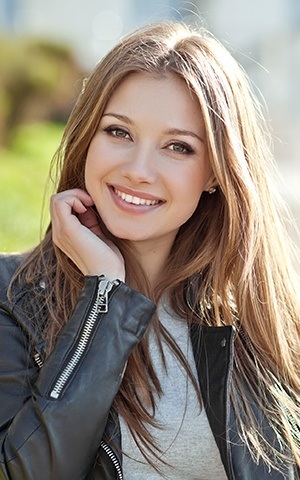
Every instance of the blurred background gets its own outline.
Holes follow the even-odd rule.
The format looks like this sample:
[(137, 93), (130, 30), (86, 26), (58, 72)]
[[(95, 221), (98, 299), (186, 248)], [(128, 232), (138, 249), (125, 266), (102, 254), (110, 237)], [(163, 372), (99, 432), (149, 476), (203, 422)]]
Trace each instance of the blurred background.
[[(83, 79), (107, 51), (126, 33), (146, 23), (168, 18), (184, 20), (189, 23), (201, 23), (219, 38), (246, 70), (253, 81), (261, 102), (266, 104), (265, 111), (273, 135), (275, 156), (281, 176), (278, 186), (291, 211), (296, 224), (300, 225), (300, 93), (300, 0), (195, 0), (189, 2), (171, 0), (0, 0), (0, 251), (12, 251), (28, 249), (39, 241), (41, 232), (48, 221), (47, 212), (41, 225), (41, 214), (45, 187), (51, 159), (59, 143), (64, 125), (81, 88)], [(48, 193), (45, 197), (46, 212), (48, 204)]]

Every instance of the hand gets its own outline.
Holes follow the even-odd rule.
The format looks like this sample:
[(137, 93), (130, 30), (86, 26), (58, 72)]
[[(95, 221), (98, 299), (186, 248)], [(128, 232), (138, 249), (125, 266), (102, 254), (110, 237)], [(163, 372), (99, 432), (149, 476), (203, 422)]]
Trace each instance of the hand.
[(125, 280), (125, 271), (124, 260), (120, 252), (113, 242), (107, 239), (104, 235), (100, 227), (95, 211), (91, 208), (94, 204), (92, 199), (88, 193), (83, 190), (77, 189), (73, 189), (56, 194), (51, 197), (50, 210), (52, 225), (52, 235), (54, 244), (58, 246), (77, 266), (84, 275), (97, 275), (104, 274), (108, 279), (112, 280), (117, 278), (123, 281)]

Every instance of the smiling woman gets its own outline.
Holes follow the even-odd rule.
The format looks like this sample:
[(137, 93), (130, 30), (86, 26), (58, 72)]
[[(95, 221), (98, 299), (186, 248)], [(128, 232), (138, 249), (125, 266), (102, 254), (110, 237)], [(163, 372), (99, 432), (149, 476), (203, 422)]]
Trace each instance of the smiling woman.
[(215, 181), (207, 153), (203, 120), (197, 99), (190, 91), (184, 81), (175, 76), (168, 75), (160, 77), (145, 73), (136, 73), (128, 76), (114, 92), (107, 105), (99, 125), (98, 131), (92, 140), (88, 150), (85, 168), (85, 182), (87, 190), (93, 200), (97, 210), (106, 227), (115, 237), (132, 241), (140, 256), (153, 256), (146, 273), (152, 278), (161, 278), (161, 270), (170, 254), (172, 246), (179, 229), (192, 215), (196, 209), (203, 191), (209, 189)]
[(244, 73), (224, 47), (204, 29), (195, 31), (180, 23), (164, 23), (143, 28), (126, 37), (99, 63), (87, 81), (71, 115), (53, 165), (59, 170), (57, 192), (51, 199), (51, 221), (43, 241), (28, 254), (2, 256), (0, 266), (0, 420), (1, 439), (0, 477), (12, 480), (98, 479), (103, 480), (163, 479), (232, 480), (295, 480), (299, 478), (300, 356), (298, 283), (287, 253), (289, 244), (280, 220), (275, 193), (270, 184), (268, 167), (271, 156), (260, 109)]

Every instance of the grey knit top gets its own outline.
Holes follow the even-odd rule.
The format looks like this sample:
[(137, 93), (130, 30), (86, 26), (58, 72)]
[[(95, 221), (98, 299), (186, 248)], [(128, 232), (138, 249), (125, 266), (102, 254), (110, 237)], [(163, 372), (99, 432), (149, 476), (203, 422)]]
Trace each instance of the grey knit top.
[[(147, 463), (138, 448), (123, 419), (120, 419), (122, 440), (124, 480), (156, 480), (161, 479), (184, 480), (226, 480), (227, 478), (214, 437), (210, 428), (204, 408), (200, 409), (195, 390), (185, 370), (167, 345), (163, 345), (167, 367), (167, 371), (163, 366), (155, 335), (150, 333), (150, 346), (151, 356), (155, 370), (161, 383), (163, 395), (156, 399), (156, 411), (155, 418), (161, 428), (149, 428), (162, 452), (161, 457), (167, 465), (157, 460), (154, 461), (161, 473), (159, 473)], [(175, 340), (190, 364), (192, 372), (196, 375), (196, 369), (187, 324), (170, 310), (165, 301), (158, 308), (159, 320), (170, 333)]]

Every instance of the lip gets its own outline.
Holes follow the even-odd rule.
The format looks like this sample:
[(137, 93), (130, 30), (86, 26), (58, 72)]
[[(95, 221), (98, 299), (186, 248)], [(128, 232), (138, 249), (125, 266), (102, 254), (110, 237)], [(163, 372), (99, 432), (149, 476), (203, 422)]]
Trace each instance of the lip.
[[(148, 193), (135, 190), (128, 187), (121, 186), (116, 184), (108, 184), (108, 188), (110, 192), (112, 198), (115, 204), (121, 209), (126, 212), (131, 213), (144, 213), (152, 211), (160, 206), (165, 203), (165, 201)], [(121, 191), (122, 193), (143, 199), (153, 201), (157, 201), (158, 203), (151, 205), (130, 203), (122, 199), (121, 196), (116, 193), (116, 190)]]

